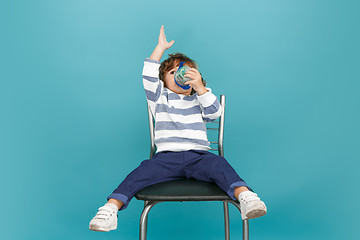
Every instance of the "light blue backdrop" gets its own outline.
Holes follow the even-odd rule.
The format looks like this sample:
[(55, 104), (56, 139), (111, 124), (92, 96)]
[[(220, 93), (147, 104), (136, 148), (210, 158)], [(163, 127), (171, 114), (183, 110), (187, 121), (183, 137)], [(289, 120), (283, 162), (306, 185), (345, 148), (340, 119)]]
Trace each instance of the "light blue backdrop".
[[(250, 221), (251, 239), (277, 240), (300, 239), (360, 239), (357, 228), (359, 223), (359, 131), (359, 62), (359, 1), (292, 0), (222, 1), (97, 1), (92, 0), (42, 1), (4, 1), (0, 2), (1, 50), (0, 96), (1, 112), (0, 126), (1, 190), (1, 239), (138, 239), (138, 225), (143, 202), (133, 200), (128, 209), (119, 214), (119, 230), (108, 233), (96, 233), (88, 230), (89, 221), (120, 181), (143, 160), (148, 157), (149, 145), (145, 97), (141, 75), (143, 60), (150, 55), (156, 45), (160, 26), (164, 23), (168, 39), (177, 41), (168, 53), (181, 51), (197, 61), (204, 76), (215, 94), (227, 94), (227, 107), (225, 141), (225, 154), (229, 162), (266, 202), (269, 210), (265, 217)], [(152, 209), (149, 222), (149, 239), (223, 239), (222, 203), (211, 202), (160, 204)], [(236, 209), (231, 207), (231, 239), (241, 239), (241, 219)]]

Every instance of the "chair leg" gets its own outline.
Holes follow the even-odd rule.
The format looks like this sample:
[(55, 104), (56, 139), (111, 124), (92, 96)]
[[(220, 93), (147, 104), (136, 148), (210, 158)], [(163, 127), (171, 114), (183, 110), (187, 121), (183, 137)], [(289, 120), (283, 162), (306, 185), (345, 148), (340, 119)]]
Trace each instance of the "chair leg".
[(243, 240), (249, 240), (249, 221), (247, 220), (243, 220)]
[(146, 240), (147, 234), (147, 230), (148, 214), (151, 208), (158, 203), (160, 202), (158, 201), (145, 201), (144, 204), (144, 208), (141, 215), (140, 220), (140, 231), (139, 236), (140, 240)]
[[(249, 221), (247, 220), (243, 220), (243, 240), (249, 240)], [(230, 201), (230, 203), (232, 203), (241, 213), (241, 211), (240, 207), (238, 203), (234, 201)]]
[(230, 235), (229, 218), (229, 213), (228, 202), (224, 201), (223, 200), (224, 210), (224, 214), (225, 230), (225, 240), (230, 240)]

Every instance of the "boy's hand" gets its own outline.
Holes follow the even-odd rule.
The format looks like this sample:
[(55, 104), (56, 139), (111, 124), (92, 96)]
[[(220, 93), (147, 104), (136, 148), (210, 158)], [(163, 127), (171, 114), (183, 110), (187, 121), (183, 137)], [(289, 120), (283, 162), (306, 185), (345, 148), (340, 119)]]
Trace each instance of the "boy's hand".
[(203, 84), (202, 81), (202, 77), (199, 71), (195, 68), (192, 68), (188, 70), (184, 76), (189, 78), (193, 80), (191, 80), (185, 83), (186, 84), (193, 88), (198, 94), (199, 95), (201, 95), (207, 92), (207, 90)]
[(165, 50), (169, 48), (173, 45), (175, 41), (173, 40), (169, 43), (166, 39), (166, 37), (164, 31), (164, 25), (162, 25), (160, 31), (158, 42), (158, 46), (164, 49)]
[(172, 40), (169, 44), (169, 42), (167, 42), (166, 37), (164, 31), (164, 27), (162, 24), (160, 31), (158, 42), (158, 44), (153, 52), (150, 57), (150, 59), (158, 61), (160, 61), (162, 56), (166, 49), (170, 48), (174, 43), (176, 41)]

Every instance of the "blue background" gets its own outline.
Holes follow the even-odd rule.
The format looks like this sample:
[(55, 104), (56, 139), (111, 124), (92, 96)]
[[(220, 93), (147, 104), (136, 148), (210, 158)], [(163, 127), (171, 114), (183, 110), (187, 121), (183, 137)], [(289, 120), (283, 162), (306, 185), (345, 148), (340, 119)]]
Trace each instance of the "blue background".
[[(359, 239), (359, 175), (359, 54), (359, 1), (298, 0), (216, 1), (115, 1), (74, 0), (60, 1), (9, 1), (0, 2), (1, 49), (0, 56), (1, 80), (0, 93), (1, 115), (0, 123), (1, 195), (0, 239), (138, 239), (138, 224), (143, 203), (134, 199), (127, 210), (119, 213), (119, 229), (108, 234), (88, 231), (89, 221), (120, 181), (143, 160), (149, 156), (149, 139), (145, 95), (142, 85), (141, 73), (144, 59), (149, 57), (157, 43), (160, 26), (164, 23), (167, 39), (177, 41), (167, 53), (181, 51), (198, 62), (202, 73), (215, 94), (226, 94), (225, 156), (242, 177), (252, 186), (268, 206), (268, 214), (264, 217), (250, 221), (251, 239)], [(224, 239), (222, 204), (217, 202), (203, 203), (165, 203), (155, 206), (150, 213), (148, 239)], [(241, 219), (237, 210), (232, 206), (230, 213), (232, 239), (241, 239)]]

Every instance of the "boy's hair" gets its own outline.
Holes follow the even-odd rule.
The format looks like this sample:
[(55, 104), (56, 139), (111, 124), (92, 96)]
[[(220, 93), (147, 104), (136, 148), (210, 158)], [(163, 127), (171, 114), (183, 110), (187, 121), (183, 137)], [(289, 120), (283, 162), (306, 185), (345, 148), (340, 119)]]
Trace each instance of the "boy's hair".
[[(180, 65), (180, 62), (185, 62), (185, 65), (188, 65), (189, 67), (198, 69), (198, 66), (196, 62), (185, 55), (186, 54), (180, 53), (172, 53), (174, 54), (169, 54), (169, 57), (161, 63), (159, 70), (159, 79), (163, 81), (165, 76), (165, 73), (169, 71), (175, 67)], [(206, 82), (202, 77), (202, 82), (204, 86), (206, 86)], [(196, 91), (192, 90), (191, 94), (194, 94), (195, 92)]]

